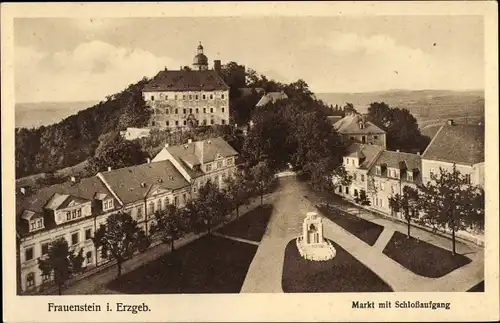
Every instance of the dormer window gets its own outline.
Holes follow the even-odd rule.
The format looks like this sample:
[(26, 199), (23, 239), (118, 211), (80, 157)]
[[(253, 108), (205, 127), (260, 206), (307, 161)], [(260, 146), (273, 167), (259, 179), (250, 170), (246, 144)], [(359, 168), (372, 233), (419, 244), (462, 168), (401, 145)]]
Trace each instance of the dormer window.
[(207, 163), (205, 167), (206, 167), (206, 171), (208, 172), (212, 170), (212, 164), (211, 163)]
[(407, 180), (409, 181), (413, 181), (414, 179), (413, 173), (412, 171), (408, 171), (407, 174)]
[(113, 208), (113, 201), (112, 199), (108, 199), (103, 202), (103, 211), (105, 211)]
[(395, 169), (389, 169), (388, 172), (388, 177), (395, 178), (399, 178), (399, 172)]
[(226, 164), (227, 166), (231, 166), (233, 163), (233, 159), (232, 158), (228, 158), (226, 161)]
[(30, 225), (30, 232), (32, 232), (43, 228), (44, 226), (43, 218), (39, 217), (40, 218), (33, 219), (29, 221)]
[(381, 167), (382, 166), (376, 166), (376, 175), (380, 175), (379, 176), (381, 175), (381, 170), (382, 172)]

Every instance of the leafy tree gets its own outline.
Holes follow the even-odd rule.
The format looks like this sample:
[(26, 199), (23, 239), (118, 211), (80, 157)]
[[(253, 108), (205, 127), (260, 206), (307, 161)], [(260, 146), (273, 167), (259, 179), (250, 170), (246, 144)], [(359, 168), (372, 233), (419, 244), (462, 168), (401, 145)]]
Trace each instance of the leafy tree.
[(106, 257), (111, 257), (116, 260), (118, 270), (117, 275), (120, 276), (122, 271), (122, 264), (127, 258), (131, 257), (138, 247), (139, 229), (136, 221), (127, 213), (120, 212), (109, 215), (106, 221), (106, 225), (101, 225), (95, 233), (93, 239), (94, 243), (97, 248), (102, 247), (102, 254)]
[[(209, 180), (206, 184), (201, 187), (198, 192), (198, 197), (189, 207), (191, 212), (196, 212), (198, 216), (196, 217), (195, 221), (201, 224), (211, 235), (211, 229), (214, 224), (224, 219), (228, 212), (229, 201), (224, 192), (219, 189), (217, 185), (213, 183)], [(194, 218), (192, 214), (190, 218)]]
[(367, 193), (374, 199), (376, 198), (379, 190), (376, 184), (375, 179), (373, 176), (367, 175)]
[(358, 114), (360, 113), (357, 111), (352, 103), (346, 102), (343, 109), (343, 114), (346, 115), (351, 113)]
[(145, 160), (145, 155), (140, 146), (135, 142), (126, 140), (118, 133), (114, 132), (112, 133), (108, 133), (100, 137), (100, 143), (95, 152), (95, 156), (89, 160), (87, 170), (95, 174), (99, 171), (105, 170), (107, 167), (120, 168), (140, 164)]
[(431, 174), (431, 180), (427, 183), (420, 185), (419, 190), (422, 196), (420, 197), (419, 207), (424, 213), (423, 220), (435, 228), (441, 227), (451, 230), (452, 236), (452, 254), (456, 255), (456, 232), (464, 229), (475, 224), (480, 226), (484, 221), (484, 193), (480, 187), (471, 185), (468, 176), (461, 174), (457, 169), (455, 164), (451, 172), (440, 167), (440, 174)]
[(139, 230), (137, 238), (137, 248), (139, 252), (143, 252), (147, 250), (151, 245), (151, 240), (149, 236), (147, 235), (146, 234), (144, 230)]
[[(358, 196), (356, 196), (354, 200), (355, 202), (356, 203), (362, 206), (367, 206), (371, 205), (371, 203), (369, 199), (367, 197), (365, 190), (361, 189)], [(361, 212), (361, 209), (359, 209), (359, 216)]]
[(333, 188), (334, 190), (340, 186), (348, 187), (352, 184), (353, 178), (353, 177), (345, 168), (343, 164), (342, 164), (335, 168), (333, 172), (332, 177)]
[(53, 241), (50, 245), (47, 259), (39, 259), (38, 262), (39, 269), (41, 270), (43, 275), (49, 275), (53, 274), (54, 280), (58, 287), (58, 294), (61, 295), (63, 285), (69, 280), (71, 273), (71, 263), (69, 257), (70, 255), (68, 243), (64, 238), (60, 238), (60, 239)]
[(419, 128), (417, 121), (413, 115), (406, 109), (394, 108), (389, 107), (385, 102), (375, 102), (370, 104), (368, 111), (368, 116), (369, 120), (387, 132), (387, 144), (388, 148), (393, 150), (398, 149), (405, 151), (411, 151), (415, 149), (423, 150), (429, 142), (429, 138), (421, 134)]
[(237, 172), (235, 176), (230, 176), (226, 179), (225, 186), (225, 193), (233, 207), (236, 211), (237, 217), (239, 217), (239, 207), (247, 203), (248, 203), (251, 193), (251, 191), (247, 181), (241, 172)]
[(80, 248), (79, 252), (75, 254), (76, 253), (71, 253), (69, 254), (69, 258), (71, 266), (71, 273), (80, 273), (83, 269), (84, 256), (83, 255), (83, 248)]
[(260, 196), (261, 204), (263, 204), (263, 196), (274, 180), (275, 180), (273, 172), (266, 162), (262, 161), (251, 168), (250, 169), (251, 187), (254, 187)]
[(389, 198), (389, 205), (392, 210), (397, 213), (402, 212), (403, 216), (407, 223), (407, 238), (409, 239), (411, 236), (410, 232), (411, 226), (411, 221), (418, 216), (418, 203), (419, 199), (417, 190), (409, 186), (404, 186), (401, 194), (397, 193)]
[(171, 247), (171, 251), (174, 251), (174, 242), (178, 239), (183, 235), (187, 228), (183, 216), (182, 212), (173, 205), (169, 204), (166, 209), (155, 214), (156, 220), (156, 224), (151, 229), (153, 233), (157, 233), (161, 235), (161, 240), (167, 243), (170, 243)]

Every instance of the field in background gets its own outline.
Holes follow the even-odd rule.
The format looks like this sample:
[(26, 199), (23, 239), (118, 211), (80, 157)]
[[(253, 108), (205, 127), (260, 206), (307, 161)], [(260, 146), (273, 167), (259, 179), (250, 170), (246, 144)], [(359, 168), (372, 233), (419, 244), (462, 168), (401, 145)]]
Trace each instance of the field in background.
[(453, 119), (460, 123), (476, 123), (480, 121), (484, 121), (484, 91), (477, 90), (465, 91), (429, 90), (414, 91), (406, 90), (392, 90), (388, 91), (361, 93), (320, 93), (316, 94), (317, 98), (321, 99), (329, 104), (343, 106), (347, 102), (353, 103), (356, 109), (362, 113), (366, 113), (370, 103), (375, 102), (384, 102), (393, 107), (406, 108), (414, 115), (418, 122), (421, 129), (431, 125), (440, 124), (447, 119)]

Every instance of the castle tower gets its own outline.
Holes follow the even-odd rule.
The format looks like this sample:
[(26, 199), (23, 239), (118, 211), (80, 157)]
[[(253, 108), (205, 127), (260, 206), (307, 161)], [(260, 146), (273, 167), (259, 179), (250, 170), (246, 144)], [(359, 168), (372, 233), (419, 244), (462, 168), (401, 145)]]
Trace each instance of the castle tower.
[(202, 42), (200, 42), (197, 48), (197, 53), (194, 58), (193, 61), (193, 70), (207, 70), (208, 68), (208, 59), (206, 55), (204, 55), (203, 50), (204, 49), (201, 43)]

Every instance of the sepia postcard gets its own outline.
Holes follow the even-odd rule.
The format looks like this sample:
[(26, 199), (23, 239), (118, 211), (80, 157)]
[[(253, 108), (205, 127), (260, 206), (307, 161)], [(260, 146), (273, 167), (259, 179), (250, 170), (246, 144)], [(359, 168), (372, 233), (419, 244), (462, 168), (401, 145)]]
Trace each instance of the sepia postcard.
[(1, 66), (3, 313), (5, 322), (85, 322), (392, 321), (499, 321), (498, 86), (498, 4), (493, 1), (338, 2), (5, 3), (1, 4)]

